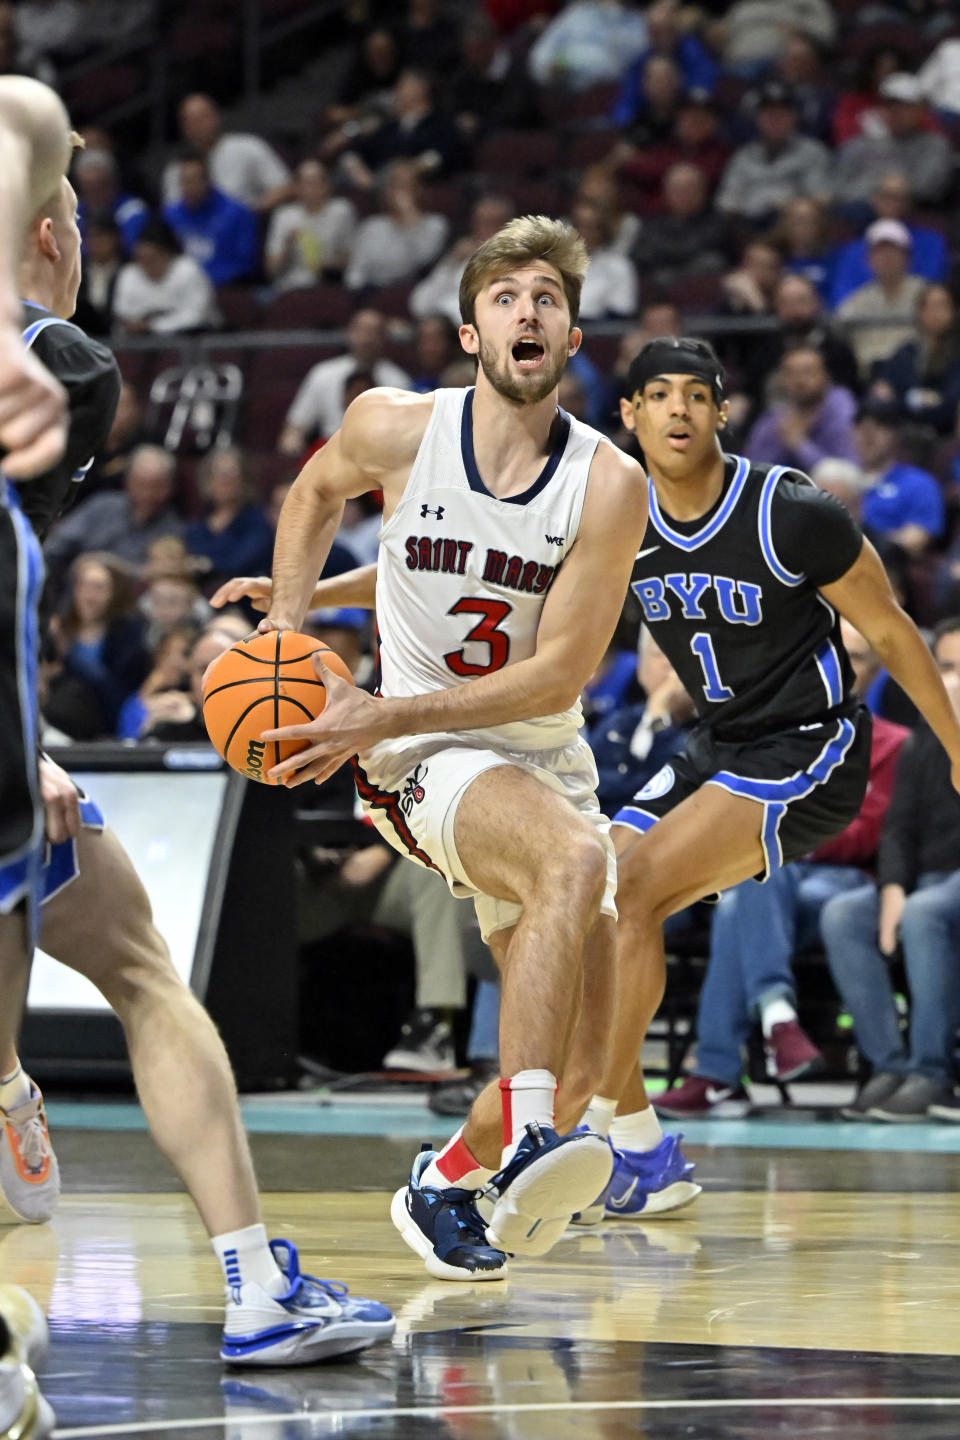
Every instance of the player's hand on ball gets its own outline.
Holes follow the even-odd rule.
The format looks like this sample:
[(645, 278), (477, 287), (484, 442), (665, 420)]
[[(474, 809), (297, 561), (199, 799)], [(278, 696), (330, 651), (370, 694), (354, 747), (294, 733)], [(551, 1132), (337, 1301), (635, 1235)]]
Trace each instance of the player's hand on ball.
[(58, 844), (77, 835), (81, 825), (78, 791), (66, 772), (47, 757), (41, 756), (39, 763), (39, 774), (41, 797), (44, 809), (46, 839), (52, 844)]
[(210, 598), (210, 604), (216, 608), (221, 608), (226, 605), (237, 603), (244, 599), (248, 599), (254, 609), (266, 613), (269, 609), (272, 597), (272, 581), (270, 577), (235, 577), (219, 587)]
[(326, 698), (324, 708), (316, 719), (307, 723), (262, 732), (261, 740), (268, 741), (303, 739), (312, 743), (272, 768), (268, 773), (290, 787), (311, 780), (321, 783), (331, 775), (348, 759), (384, 738), (387, 703), (357, 688), (326, 667), (318, 655), (313, 655), (312, 665), (325, 686)]

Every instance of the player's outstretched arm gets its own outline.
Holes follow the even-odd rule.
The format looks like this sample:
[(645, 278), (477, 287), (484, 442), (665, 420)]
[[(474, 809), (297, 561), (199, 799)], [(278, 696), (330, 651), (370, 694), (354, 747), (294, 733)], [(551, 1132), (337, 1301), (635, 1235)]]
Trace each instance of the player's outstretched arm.
[(865, 637), (888, 671), (909, 696), (939, 738), (950, 758), (954, 786), (960, 791), (960, 726), (934, 659), (914, 623), (897, 602), (877, 553), (869, 541), (864, 540), (860, 555), (851, 568), (837, 582), (819, 587), (825, 599)]
[(595, 455), (578, 535), (547, 596), (540, 621), (536, 653), (532, 657), (450, 689), (408, 698), (375, 699), (350, 687), (317, 665), (327, 689), (327, 703), (316, 721), (275, 733), (282, 738), (308, 738), (314, 743), (270, 772), (296, 784), (308, 779), (323, 780), (353, 754), (387, 738), (438, 731), (484, 728), (562, 711), (573, 705), (605, 652), (621, 612), (636, 553), (648, 519), (646, 481), (641, 466), (607, 443)]
[(347, 410), (341, 429), (307, 462), (295, 480), (281, 510), (275, 544), (271, 600), (267, 618), (259, 623), (259, 630), (299, 629), (312, 601), (317, 576), (321, 573), (342, 518), (344, 502), (375, 488), (384, 490), (385, 510), (389, 513), (403, 488), (431, 412), (432, 398), (389, 389), (373, 389), (358, 397)]
[[(316, 582), (308, 609), (326, 607), (350, 607), (373, 609), (375, 604), (377, 564), (370, 564)], [(266, 613), (271, 608), (273, 585), (270, 577), (256, 577), (237, 577), (222, 584), (210, 598), (210, 604), (217, 609), (249, 598), (254, 609)]]

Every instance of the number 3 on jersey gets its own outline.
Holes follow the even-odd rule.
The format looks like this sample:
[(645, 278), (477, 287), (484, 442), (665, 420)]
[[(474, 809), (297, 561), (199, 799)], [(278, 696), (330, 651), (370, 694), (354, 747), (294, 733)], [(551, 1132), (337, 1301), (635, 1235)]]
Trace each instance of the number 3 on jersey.
[(707, 700), (716, 704), (733, 698), (733, 691), (723, 684), (720, 677), (716, 656), (714, 652), (711, 636), (706, 632), (697, 632), (691, 639), (691, 649), (698, 658), (704, 673), (704, 695)]
[(508, 602), (476, 597), (459, 599), (447, 614), (453, 615), (468, 614), (482, 617), (464, 637), (464, 644), (471, 642), (482, 642), (489, 646), (490, 654), (487, 664), (478, 664), (466, 661), (463, 648), (446, 653), (443, 658), (451, 671), (459, 677), (471, 677), (488, 674), (503, 668), (509, 659), (510, 639), (505, 632), (497, 628), (512, 612), (513, 607)]

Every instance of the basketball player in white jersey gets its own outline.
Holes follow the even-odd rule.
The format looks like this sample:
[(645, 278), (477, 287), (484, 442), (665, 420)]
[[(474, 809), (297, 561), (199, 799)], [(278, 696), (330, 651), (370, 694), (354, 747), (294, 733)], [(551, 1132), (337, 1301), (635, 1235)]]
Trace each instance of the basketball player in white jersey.
[[(582, 337), (575, 324), (587, 253), (576, 231), (542, 216), (513, 220), (472, 255), (461, 285), (461, 344), (480, 361), (476, 387), (421, 396), (377, 388), (354, 400), (337, 435), (304, 466), (284, 505), (277, 533), (271, 610), (259, 629), (299, 629), (347, 499), (380, 488), (385, 499), (376, 595), (383, 671), (379, 698), (334, 682), (320, 666), (328, 703), (317, 721), (281, 732), (312, 743), (274, 771), (292, 784), (325, 777), (354, 755), (359, 794), (374, 824), (396, 849), (443, 875), (455, 895), (474, 897), (481, 928), (502, 971), (501, 1080), (479, 1096), (464, 1127), (440, 1154), (423, 1153), (391, 1208), (395, 1225), (436, 1276), (470, 1280), (502, 1277), (506, 1253), (545, 1254), (574, 1213), (594, 1201), (611, 1176), (611, 1150), (595, 1133), (557, 1134), (580, 1118), (599, 1076), (564, 1074), (577, 1026), (596, 1032), (577, 1049), (600, 1064), (613, 1001), (606, 986), (615, 918), (615, 868), (607, 825), (595, 800), (596, 768), (580, 733), (580, 692), (608, 646), (647, 519), (643, 470), (604, 438), (557, 409), (557, 382)], [(491, 1184), (498, 1197), (486, 1232), (472, 1201), (476, 1191)]]

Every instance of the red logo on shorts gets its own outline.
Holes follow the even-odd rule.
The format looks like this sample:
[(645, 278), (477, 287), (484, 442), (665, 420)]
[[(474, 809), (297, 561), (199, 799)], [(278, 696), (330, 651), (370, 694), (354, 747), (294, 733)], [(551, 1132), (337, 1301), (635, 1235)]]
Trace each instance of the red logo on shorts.
[(426, 767), (422, 764), (417, 766), (410, 776), (406, 779), (400, 799), (400, 807), (404, 814), (409, 815), (414, 805), (422, 802), (425, 797), (425, 789), (423, 783), (426, 773)]

